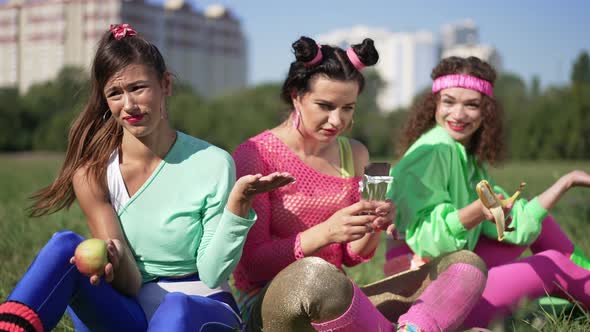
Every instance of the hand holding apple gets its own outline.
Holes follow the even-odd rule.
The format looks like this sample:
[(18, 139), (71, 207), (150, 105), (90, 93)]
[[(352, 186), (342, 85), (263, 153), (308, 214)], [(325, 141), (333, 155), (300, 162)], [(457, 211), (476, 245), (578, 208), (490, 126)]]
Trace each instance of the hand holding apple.
[(114, 278), (114, 270), (118, 267), (123, 251), (121, 241), (110, 239), (107, 241), (95, 238), (91, 238), (84, 241), (79, 244), (75, 251), (75, 255), (70, 259), (70, 263), (75, 264), (79, 271), (90, 278), (91, 284), (98, 285), (100, 281), (100, 277), (104, 275), (106, 281), (111, 282)]

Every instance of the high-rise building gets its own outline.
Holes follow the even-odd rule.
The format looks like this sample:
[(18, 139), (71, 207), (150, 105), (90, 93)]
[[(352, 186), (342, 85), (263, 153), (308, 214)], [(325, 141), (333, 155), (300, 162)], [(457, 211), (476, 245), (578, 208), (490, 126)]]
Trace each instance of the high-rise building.
[(446, 24), (441, 27), (441, 42), (443, 50), (453, 47), (457, 45), (474, 45), (479, 43), (479, 34), (478, 27), (472, 19), (467, 19), (453, 23)]
[(247, 46), (240, 22), (232, 12), (221, 6), (212, 6), (201, 12), (194, 9), (182, 0), (168, 0), (162, 7), (142, 0), (12, 0), (0, 6), (0, 86), (17, 86), (22, 93), (33, 84), (53, 79), (64, 66), (78, 66), (89, 69), (99, 39), (111, 24), (128, 23), (160, 49), (170, 70), (181, 81), (189, 83), (199, 94), (206, 96), (216, 95), (228, 90), (243, 87), (247, 82)]
[(491, 64), (496, 70), (501, 71), (502, 67), (502, 61), (500, 56), (495, 47), (490, 45), (480, 44), (479, 37), (479, 30), (475, 22), (469, 18), (458, 22), (443, 25), (440, 30), (441, 42), (440, 59), (452, 56), (466, 57), (473, 56), (477, 57)]
[(381, 29), (375, 29), (363, 26), (357, 26), (350, 29), (337, 30), (322, 35), (317, 38), (318, 42), (347, 48), (351, 44), (357, 44), (367, 37), (373, 39), (380, 56), (379, 63), (374, 67), (384, 83), (384, 88), (378, 93), (377, 103), (381, 111), (387, 112), (402, 107), (410, 106), (414, 98), (419, 92), (430, 84), (430, 72), (438, 60), (436, 45), (433, 34), (426, 31), (407, 33), (396, 33)]

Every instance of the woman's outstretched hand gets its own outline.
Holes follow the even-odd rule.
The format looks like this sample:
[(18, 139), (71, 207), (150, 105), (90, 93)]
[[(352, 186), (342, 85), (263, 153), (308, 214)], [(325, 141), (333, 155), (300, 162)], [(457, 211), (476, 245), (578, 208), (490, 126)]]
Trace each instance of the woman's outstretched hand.
[(547, 210), (551, 209), (560, 199), (563, 194), (573, 187), (590, 187), (590, 174), (584, 171), (579, 170), (575, 170), (566, 174), (561, 177), (550, 187), (538, 196), (539, 203)]
[(237, 180), (228, 198), (227, 209), (236, 215), (246, 218), (252, 205), (252, 202), (255, 195), (272, 191), (295, 181), (295, 180), (289, 173), (283, 172), (276, 172), (263, 176), (260, 174), (243, 176)]
[(243, 176), (237, 180), (234, 186), (234, 191), (245, 199), (251, 199), (258, 194), (272, 191), (295, 181), (295, 180), (289, 173), (283, 172), (276, 172), (263, 176), (260, 174)]
[(590, 187), (590, 174), (584, 171), (579, 170), (575, 170), (563, 176), (567, 181), (569, 185), (569, 187), (574, 187), (578, 186), (583, 187)]

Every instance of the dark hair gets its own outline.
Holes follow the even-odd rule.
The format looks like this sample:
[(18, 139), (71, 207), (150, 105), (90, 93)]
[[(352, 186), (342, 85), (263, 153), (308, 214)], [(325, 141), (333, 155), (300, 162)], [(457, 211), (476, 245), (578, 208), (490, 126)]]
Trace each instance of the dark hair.
[[(316, 56), (320, 49), (316, 42), (310, 38), (303, 36), (292, 44), (296, 60), (292, 62), (286, 79), (283, 84), (281, 95), (281, 99), (292, 106), (292, 94), (295, 93), (300, 95), (310, 90), (310, 81), (315, 77), (321, 75), (333, 80), (348, 81), (354, 81), (358, 82), (359, 88), (359, 94), (364, 89), (364, 78), (361, 72), (355, 68), (347, 56), (346, 51), (340, 48), (327, 45), (321, 45), (322, 60), (318, 63), (311, 66), (306, 66), (306, 63), (312, 60)], [(360, 44), (351, 45), (351, 46), (361, 62), (366, 66), (372, 66), (378, 61), (379, 55), (375, 47), (372, 39), (367, 38)]]
[(31, 216), (40, 216), (56, 212), (71, 205), (75, 199), (72, 182), (72, 178), (76, 171), (82, 167), (88, 167), (88, 175), (95, 181), (106, 188), (106, 165), (111, 154), (121, 143), (123, 129), (111, 116), (104, 92), (104, 88), (109, 79), (116, 73), (131, 64), (140, 64), (145, 65), (153, 69), (159, 79), (163, 78), (167, 69), (163, 58), (157, 47), (139, 35), (132, 36), (128, 35), (118, 40), (114, 38), (112, 31), (106, 31), (98, 44), (91, 71), (89, 98), (83, 110), (74, 121), (69, 132), (67, 149), (64, 163), (57, 177), (51, 185), (40, 190), (32, 196), (33, 202), (30, 212)]
[[(482, 94), (482, 102), (480, 106), (483, 121), (479, 129), (475, 132), (466, 149), (468, 153), (476, 155), (478, 162), (486, 162), (493, 163), (502, 159), (504, 150), (503, 131), (503, 125), (502, 121), (503, 113), (501, 105), (492, 97)], [(419, 102), (413, 108), (403, 129), (398, 150), (402, 156), (412, 144), (424, 133), (435, 126), (435, 115), (437, 104), (440, 99), (440, 93), (427, 92)], [(496, 73), (492, 66), (478, 58), (474, 57), (463, 58), (459, 57), (451, 57), (441, 60), (431, 73), (431, 78), (434, 80), (439, 77), (452, 74), (467, 74), (488, 81), (493, 85), (496, 79)]]

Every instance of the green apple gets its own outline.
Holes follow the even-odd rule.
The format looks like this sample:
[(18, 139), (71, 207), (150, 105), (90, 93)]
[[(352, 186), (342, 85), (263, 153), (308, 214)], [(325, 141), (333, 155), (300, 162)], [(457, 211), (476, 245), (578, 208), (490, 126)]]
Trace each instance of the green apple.
[(79, 271), (83, 274), (88, 276), (104, 274), (104, 268), (108, 262), (107, 245), (103, 239), (91, 238), (80, 243), (75, 250), (75, 263)]

